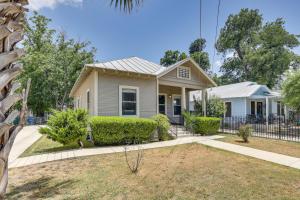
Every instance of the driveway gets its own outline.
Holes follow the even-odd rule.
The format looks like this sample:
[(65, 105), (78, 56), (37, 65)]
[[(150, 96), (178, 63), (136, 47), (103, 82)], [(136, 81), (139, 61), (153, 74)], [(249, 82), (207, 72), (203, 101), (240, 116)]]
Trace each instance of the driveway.
[(43, 127), (39, 125), (35, 125), (37, 126), (26, 126), (20, 131), (15, 140), (11, 151), (9, 157), (9, 163), (13, 162), (16, 159), (29, 147), (36, 141), (41, 137), (41, 135), (38, 131), (39, 127)]

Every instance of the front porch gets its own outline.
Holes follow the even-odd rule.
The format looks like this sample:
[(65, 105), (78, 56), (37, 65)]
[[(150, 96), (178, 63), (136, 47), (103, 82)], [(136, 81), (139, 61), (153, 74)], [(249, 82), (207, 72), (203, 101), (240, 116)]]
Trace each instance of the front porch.
[[(192, 91), (198, 90), (201, 88), (188, 87), (184, 87), (159, 84), (158, 89), (158, 107), (157, 109), (159, 114), (164, 114), (169, 118), (171, 123), (174, 124), (181, 124), (181, 126), (184, 122), (182, 114), (184, 111), (189, 110), (189, 101), (190, 101), (189, 97), (189, 93)], [(206, 114), (205, 108), (203, 111), (204, 115)], [(206, 92), (202, 92), (205, 95)], [(202, 91), (206, 90), (202, 89)], [(206, 99), (205, 97), (202, 99)], [(204, 103), (205, 105), (205, 100)]]

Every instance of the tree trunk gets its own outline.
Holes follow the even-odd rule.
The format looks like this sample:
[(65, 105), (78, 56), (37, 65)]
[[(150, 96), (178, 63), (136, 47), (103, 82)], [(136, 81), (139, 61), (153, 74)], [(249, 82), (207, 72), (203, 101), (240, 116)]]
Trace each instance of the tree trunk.
[[(17, 89), (21, 86), (17, 83), (13, 83), (14, 79), (20, 74), (22, 66), (20, 63), (16, 63), (21, 56), (24, 55), (24, 50), (16, 48), (16, 44), (23, 38), (23, 28), (22, 24), (24, 19), (24, 14), (26, 10), (23, 6), (28, 4), (27, 0), (0, 0), (0, 199), (4, 199), (6, 189), (8, 182), (8, 157), (15, 139), (18, 134), (25, 124), (25, 118), (27, 107), (27, 100), (30, 84), (30, 80), (28, 81), (26, 91), (24, 88), (21, 94), (16, 93)], [(11, 109), (16, 103), (22, 99), (22, 107), (21, 111)], [(20, 119), (18, 125), (14, 125), (13, 122), (19, 115)]]

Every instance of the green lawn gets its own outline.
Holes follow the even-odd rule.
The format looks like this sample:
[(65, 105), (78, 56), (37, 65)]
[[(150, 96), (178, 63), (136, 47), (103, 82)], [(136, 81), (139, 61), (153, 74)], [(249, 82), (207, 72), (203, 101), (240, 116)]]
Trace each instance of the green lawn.
[(268, 151), (273, 152), (300, 158), (300, 142), (294, 142), (279, 140), (270, 139), (257, 137), (250, 137), (249, 142), (250, 143), (244, 143), (241, 138), (235, 135), (229, 134), (223, 134), (224, 138), (219, 139), (219, 140), (230, 143), (245, 146)]
[[(286, 167), (233, 153), (212, 148), (197, 144), (187, 144), (164, 148), (145, 150), (141, 168), (137, 174), (133, 174), (128, 170), (123, 153), (92, 156), (46, 163), (19, 168), (9, 169), (9, 184), (7, 194), (7, 199), (227, 199), (231, 200), (240, 199), (267, 199), (278, 200), (299, 199), (300, 193), (300, 170)], [(133, 154), (137, 152), (129, 152)]]
[[(43, 136), (27, 149), (26, 150), (21, 156), (22, 157), (23, 157), (40, 154), (45, 153), (60, 151), (74, 149), (78, 149), (79, 147), (79, 146), (76, 142), (65, 146), (61, 144), (50, 139), (48, 139), (46, 135), (43, 135)], [(94, 146), (89, 142), (85, 141), (84, 142), (84, 146), (85, 148), (92, 147)]]

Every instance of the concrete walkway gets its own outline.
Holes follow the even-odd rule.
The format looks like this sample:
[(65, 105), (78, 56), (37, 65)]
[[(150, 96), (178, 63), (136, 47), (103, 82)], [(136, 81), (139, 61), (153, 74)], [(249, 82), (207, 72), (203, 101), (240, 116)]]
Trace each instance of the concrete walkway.
[[(220, 136), (216, 136), (196, 137), (184, 137), (178, 138), (174, 140), (168, 141), (151, 143), (142, 145), (142, 149), (148, 149), (172, 146), (182, 144), (194, 143), (198, 143), (212, 147), (233, 152), (267, 161), (287, 166), (298, 169), (300, 169), (300, 158), (297, 158), (280, 154), (269, 152), (247, 147), (214, 140), (225, 136)], [(124, 147), (120, 146), (113, 146), (111, 147), (102, 147), (94, 148), (80, 149), (65, 151), (54, 153), (50, 153), (32, 156), (21, 158), (19, 158), (10, 163), (9, 164), (9, 168), (13, 168), (25, 166), (52, 161), (65, 159), (78, 157), (95, 155), (122, 152), (124, 151)], [(130, 151), (139, 149), (137, 145), (127, 147)]]
[(15, 140), (9, 156), (9, 163), (11, 163), (15, 160), (29, 147), (36, 141), (41, 137), (41, 135), (38, 131), (39, 128), (43, 126), (25, 126), (18, 134)]

